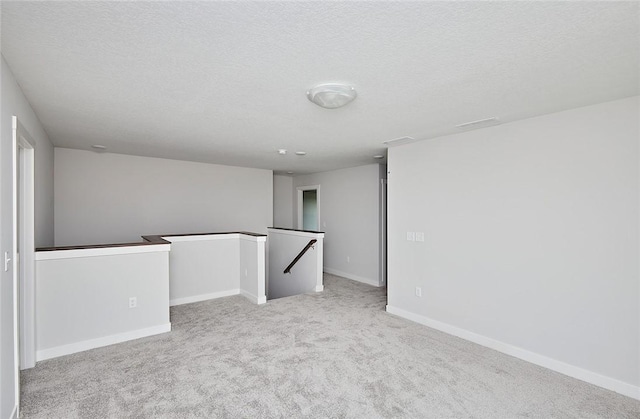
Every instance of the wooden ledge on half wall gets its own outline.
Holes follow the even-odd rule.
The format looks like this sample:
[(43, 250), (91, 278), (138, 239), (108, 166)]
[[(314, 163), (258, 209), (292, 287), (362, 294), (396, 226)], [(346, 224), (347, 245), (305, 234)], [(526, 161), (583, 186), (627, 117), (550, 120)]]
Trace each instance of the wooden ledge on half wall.
[(106, 244), (84, 245), (58, 246), (36, 248), (37, 252), (68, 250), (92, 249), (141, 246), (170, 244), (171, 242), (162, 237), (184, 237), (191, 236), (214, 235), (238, 234), (256, 237), (268, 237), (264, 234), (242, 231), (234, 231), (232, 232), (219, 232), (197, 233), (172, 234), (160, 235), (145, 235), (141, 236), (144, 241), (139, 242), (121, 243)]

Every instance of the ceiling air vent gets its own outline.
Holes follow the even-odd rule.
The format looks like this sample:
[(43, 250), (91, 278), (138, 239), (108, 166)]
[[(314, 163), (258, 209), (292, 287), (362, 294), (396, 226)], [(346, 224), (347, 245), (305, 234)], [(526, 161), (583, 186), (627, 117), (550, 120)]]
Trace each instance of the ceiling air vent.
[(501, 123), (496, 116), (489, 118), (478, 120), (456, 125), (456, 127), (463, 130), (467, 130), (486, 127), (491, 126), (498, 125)]
[(382, 142), (388, 146), (396, 146), (405, 144), (417, 141), (412, 137), (404, 136), (406, 137), (402, 137)]

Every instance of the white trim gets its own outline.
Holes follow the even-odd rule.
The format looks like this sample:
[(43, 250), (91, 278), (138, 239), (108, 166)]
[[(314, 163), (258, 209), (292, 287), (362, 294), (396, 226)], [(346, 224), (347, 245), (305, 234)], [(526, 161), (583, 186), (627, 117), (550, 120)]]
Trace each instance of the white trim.
[(166, 252), (170, 251), (170, 244), (150, 244), (148, 245), (143, 245), (129, 246), (94, 248), (61, 250), (41, 251), (36, 252), (35, 257), (36, 261), (43, 260), (50, 260), (76, 258), (103, 256), (159, 252)]
[(14, 330), (13, 343), (14, 367), (14, 399), (15, 415), (19, 417), (20, 395), (20, 383), (19, 374), (20, 366), (31, 367), (35, 365), (35, 263), (34, 259), (35, 243), (35, 218), (34, 214), (35, 190), (35, 143), (15, 114), (12, 118), (12, 249), (12, 284), (13, 292), (12, 301)]
[(240, 234), (239, 237), (240, 240), (244, 240), (254, 242), (266, 242), (267, 237), (265, 236), (254, 236), (250, 235)]
[(310, 232), (301, 231), (293, 230), (287, 230), (275, 228), (268, 228), (268, 233), (279, 234), (298, 236), (310, 238), (324, 238), (325, 233), (321, 232), (316, 233)]
[(251, 301), (252, 302), (259, 305), (261, 304), (265, 304), (267, 300), (265, 295), (258, 297), (244, 290), (240, 290), (240, 294)]
[(383, 178), (380, 179), (379, 212), (379, 276), (379, 285), (383, 287), (386, 283), (387, 277), (387, 180)]
[(91, 349), (102, 347), (163, 333), (171, 331), (171, 323), (159, 325), (147, 328), (130, 331), (108, 336), (97, 338), (60, 346), (45, 349), (37, 351), (36, 356), (37, 361), (45, 360), (84, 351)]
[(352, 280), (370, 285), (376, 287), (380, 287), (378, 281), (373, 279), (362, 277), (348, 273), (337, 270), (332, 268), (324, 267), (323, 269), (326, 273), (346, 278)]
[(323, 269), (324, 259), (324, 246), (323, 239), (319, 239), (316, 244), (318, 245), (317, 248), (315, 264), (316, 285), (315, 289), (318, 289), (320, 287), (324, 288), (324, 273)]
[(161, 238), (167, 241), (172, 242), (210, 241), (213, 240), (237, 239), (250, 241), (253, 242), (266, 242), (266, 236), (255, 236), (239, 233), (233, 233), (227, 234), (223, 233), (221, 234), (195, 235), (179, 236), (161, 236)]
[(320, 185), (297, 186), (297, 225), (298, 229), (303, 229), (303, 191), (316, 190), (317, 208), (317, 227), (319, 231), (321, 227), (320, 196)]
[(232, 290), (227, 290), (213, 293), (203, 294), (193, 296), (178, 298), (170, 300), (169, 305), (174, 306), (185, 304), (215, 299), (241, 294), (239, 289), (230, 289)]
[(394, 307), (386, 305), (387, 312), (421, 324), (446, 333), (478, 344), (560, 373), (586, 382), (621, 394), (635, 399), (640, 400), (640, 387), (627, 383), (550, 358), (518, 347), (435, 320)]
[(18, 270), (20, 277), (18, 281), (20, 320), (19, 332), (20, 338), (19, 344), (20, 348), (20, 370), (35, 367), (35, 354), (36, 350), (35, 343), (36, 328), (35, 321), (35, 207), (35, 149), (32, 145), (33, 140), (29, 139), (22, 126), (18, 124), (19, 129), (17, 131), (19, 147), (17, 157), (20, 161), (20, 183), (18, 196), (22, 202), (18, 202), (19, 220), (20, 224), (19, 229), (21, 236), (18, 241), (20, 245), (18, 262), (20, 266)]
[(185, 242), (202, 241), (225, 240), (238, 239), (240, 234), (220, 234), (218, 235), (199, 235), (177, 236), (161, 236), (161, 238), (170, 242)]
[(324, 286), (322, 285), (316, 285), (315, 290), (315, 292), (322, 292), (324, 290)]

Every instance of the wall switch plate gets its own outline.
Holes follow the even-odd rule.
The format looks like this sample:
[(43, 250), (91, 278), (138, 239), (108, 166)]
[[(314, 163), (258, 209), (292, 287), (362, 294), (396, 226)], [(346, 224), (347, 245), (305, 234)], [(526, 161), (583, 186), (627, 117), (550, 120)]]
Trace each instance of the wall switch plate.
[(348, 264), (349, 262), (350, 264), (350, 256), (347, 256), (346, 260)]
[(415, 232), (407, 232), (407, 241), (415, 241)]
[(425, 236), (424, 232), (416, 232), (415, 235), (415, 240), (418, 242), (424, 242), (425, 240)]
[(421, 287), (416, 287), (415, 290), (415, 295), (418, 297), (422, 297), (422, 294)]
[(137, 306), (137, 298), (135, 297), (130, 297), (129, 300), (129, 308), (136, 308)]

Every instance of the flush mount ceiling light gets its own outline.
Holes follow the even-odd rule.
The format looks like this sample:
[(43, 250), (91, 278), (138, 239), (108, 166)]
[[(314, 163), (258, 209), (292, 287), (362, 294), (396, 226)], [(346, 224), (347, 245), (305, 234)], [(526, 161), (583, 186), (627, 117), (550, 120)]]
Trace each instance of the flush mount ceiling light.
[(332, 109), (338, 108), (344, 106), (352, 101), (356, 98), (357, 94), (354, 87), (349, 85), (334, 83), (329, 83), (316, 86), (307, 91), (307, 96), (310, 101), (323, 108)]
[(295, 154), (299, 156), (303, 156), (307, 154), (305, 151), (296, 151)]
[(285, 149), (278, 149), (277, 152), (278, 150), (278, 154), (282, 155), (286, 155), (287, 154), (287, 150)]
[(103, 145), (97, 144), (93, 145), (91, 147), (99, 151), (106, 151), (107, 147)]
[(374, 155), (373, 158), (376, 159), (381, 159), (385, 157), (382, 155)]

